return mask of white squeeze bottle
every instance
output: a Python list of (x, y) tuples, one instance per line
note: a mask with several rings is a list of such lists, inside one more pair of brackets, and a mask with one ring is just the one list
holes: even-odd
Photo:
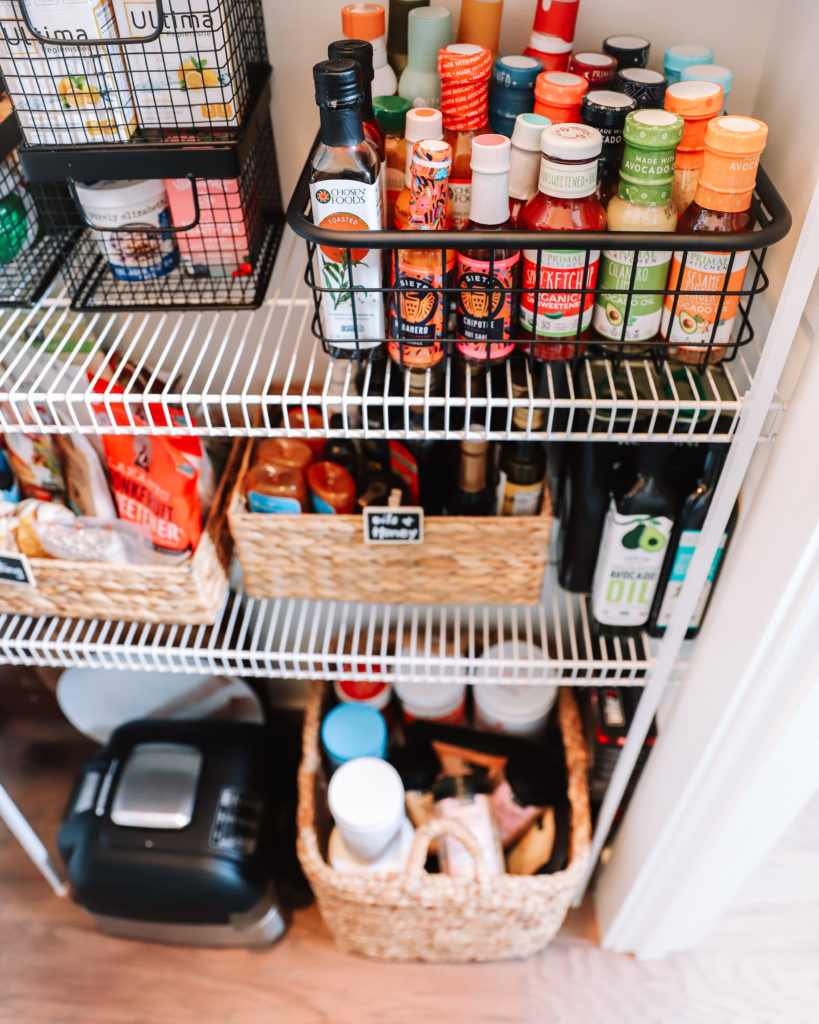
[(383, 6), (376, 4), (361, 3), (347, 5), (342, 10), (342, 32), (349, 39), (359, 39), (371, 42), (373, 49), (373, 62), (374, 76), (372, 84), (372, 95), (395, 95), (397, 87), (397, 79), (394, 71), (387, 62), (385, 10)]

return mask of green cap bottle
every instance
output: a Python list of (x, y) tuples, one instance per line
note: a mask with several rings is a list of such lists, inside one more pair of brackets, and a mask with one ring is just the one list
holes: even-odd
[(375, 96), (373, 100), (373, 108), (376, 118), (385, 132), (397, 132), (403, 135), (405, 128), (407, 112), (412, 108), (412, 104), (407, 100), (398, 96)]
[(630, 112), (626, 117), (623, 133), (624, 149), (620, 172), (618, 196), (622, 199), (640, 206), (662, 206), (670, 201), (674, 172), (676, 149), (682, 138), (684, 123), (682, 118), (666, 110), (654, 109), (643, 109)]

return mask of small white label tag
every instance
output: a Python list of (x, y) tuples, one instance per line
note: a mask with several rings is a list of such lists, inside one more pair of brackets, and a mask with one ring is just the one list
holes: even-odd
[(366, 506), (363, 511), (364, 539), (367, 544), (419, 544), (423, 542), (423, 525), (424, 513), (422, 507), (407, 507), (389, 508), (381, 506)]
[(36, 586), (35, 578), (27, 557), (22, 554), (11, 554), (5, 553), (0, 555), (0, 582), (19, 585)]

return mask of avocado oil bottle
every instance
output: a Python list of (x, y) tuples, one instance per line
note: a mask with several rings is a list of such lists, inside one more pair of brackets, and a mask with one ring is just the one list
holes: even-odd
[(674, 492), (664, 480), (663, 466), (667, 456), (666, 446), (658, 443), (648, 443), (641, 446), (637, 457), (635, 473), (614, 489), (604, 525), (592, 583), (591, 602), (593, 617), (602, 633), (615, 634), (640, 630), (648, 620), (673, 527), (677, 504)]

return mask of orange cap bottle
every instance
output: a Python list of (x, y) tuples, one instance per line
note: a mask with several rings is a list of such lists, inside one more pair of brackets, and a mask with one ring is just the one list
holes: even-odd
[(765, 123), (751, 117), (726, 115), (710, 121), (705, 132), (705, 155), (694, 200), (700, 208), (728, 212), (744, 211), (750, 208), (760, 158), (766, 144), (768, 129)]
[(700, 81), (685, 81), (671, 84), (666, 92), (664, 105), (665, 109), (682, 117), (684, 121), (683, 136), (676, 153), (674, 183), (672, 187), (672, 200), (680, 214), (693, 200), (704, 156), (705, 134), (709, 122), (721, 112), (723, 101), (723, 90), (719, 83)]
[(538, 76), (535, 86), (535, 102), (534, 113), (550, 118), (553, 124), (566, 122), (579, 123), (582, 99), (589, 87), (587, 79), (573, 73), (560, 71), (545, 71)]

